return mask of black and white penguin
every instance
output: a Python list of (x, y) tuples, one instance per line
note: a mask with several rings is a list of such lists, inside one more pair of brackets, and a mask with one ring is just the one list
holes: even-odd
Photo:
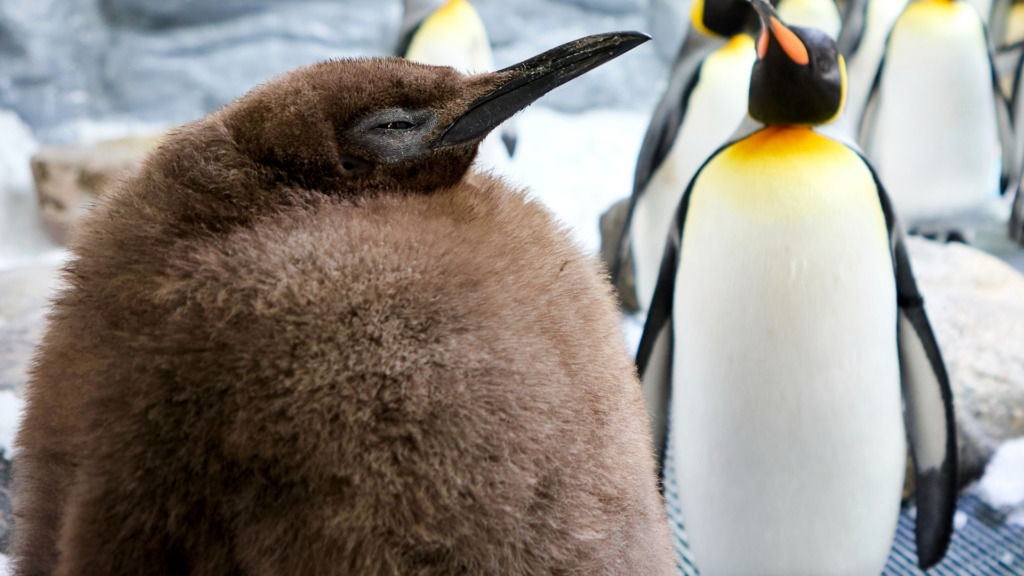
[(668, 397), (676, 479), (686, 529), (697, 565), (703, 575), (879, 574), (886, 562), (899, 517), (908, 431), (917, 480), (917, 539), (920, 566), (928, 567), (942, 559), (951, 535), (956, 492), (957, 451), (951, 392), (947, 375), (914, 280), (898, 221), (876, 173), (858, 152), (811, 129), (832, 120), (842, 107), (846, 82), (845, 65), (833, 42), (819, 31), (786, 26), (763, 0), (753, 2), (763, 23), (750, 85), (749, 113), (760, 124), (718, 149), (691, 181), (677, 210), (638, 354), (638, 365), (648, 397)]
[(987, 204), (1009, 189), (1018, 171), (1009, 109), (998, 82), (984, 24), (974, 6), (963, 0), (916, 0), (907, 5), (891, 30), (860, 127), (860, 144), (887, 186), (897, 212), (910, 228), (937, 228), (940, 233), (956, 228), (946, 221), (984, 211)]
[[(641, 310), (647, 310), (657, 277), (662, 250), (674, 210), (688, 182), (708, 156), (731, 136), (746, 116), (750, 71), (755, 59), (754, 43), (749, 27), (756, 20), (746, 0), (695, 0), (691, 6), (691, 26), (672, 68), (667, 88), (653, 114), (639, 153), (627, 217), (612, 267), (613, 281), (617, 278), (625, 250), (632, 250), (637, 301)], [(782, 0), (779, 4), (780, 13), (791, 15), (793, 22), (821, 29), (833, 36), (839, 32), (840, 18), (834, 0)]]
[(691, 26), (673, 66), (667, 88), (653, 114), (639, 152), (626, 224), (619, 239), (618, 258), (612, 265), (612, 278), (618, 277), (622, 254), (630, 249), (633, 257), (637, 300), (641, 310), (648, 308), (656, 279), (661, 253), (674, 210), (687, 183), (705, 159), (734, 132), (746, 114), (750, 70), (756, 57), (753, 39), (744, 29), (755, 18), (746, 0), (693, 0)]
[(580, 39), (498, 72), (470, 76), (397, 58), (329, 61), (294, 71), (261, 86), (230, 105), (167, 136), (136, 176), (101, 201), (80, 231), (27, 387), (27, 407), (17, 440), (13, 563), (18, 576), (218, 575), (673, 574), (676, 567), (656, 477), (641, 390), (622, 338), (613, 297), (597, 262), (574, 244), (565, 228), (543, 207), (489, 175), (469, 171), (480, 140), (501, 122), (553, 88), (648, 40), (638, 33), (611, 33)]

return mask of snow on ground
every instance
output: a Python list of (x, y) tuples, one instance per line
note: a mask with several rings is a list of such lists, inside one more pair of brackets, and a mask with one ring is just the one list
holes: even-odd
[(7, 458), (11, 458), (13, 441), (17, 429), (23, 405), (23, 399), (11, 391), (0, 391), (0, 445), (3, 449)]
[(1019, 438), (1002, 444), (988, 464), (982, 478), (978, 483), (976, 489), (983, 500), (991, 506), (1006, 513), (1008, 522), (1024, 527), (1024, 438)]

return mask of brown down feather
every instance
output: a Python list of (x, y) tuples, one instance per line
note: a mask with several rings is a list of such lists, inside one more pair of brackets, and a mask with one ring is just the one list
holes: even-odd
[(17, 575), (430, 575), (451, 574), (668, 575), (675, 571), (641, 393), (618, 326), (618, 317), (604, 273), (542, 206), (490, 176), (467, 173), (477, 145), (462, 145), (349, 178), (335, 166), (346, 154), (368, 155), (340, 137), (349, 123), (377, 106), (434, 107), (446, 121), (494, 76), (467, 77), (448, 70), (388, 59), (327, 62), (292, 72), (167, 137), (138, 174), (98, 204), (76, 240), (31, 373), (25, 416), (17, 439), (14, 568)]

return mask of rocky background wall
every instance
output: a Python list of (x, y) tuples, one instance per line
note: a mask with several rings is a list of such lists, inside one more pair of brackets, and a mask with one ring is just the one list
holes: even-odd
[[(53, 143), (78, 141), (83, 135), (79, 120), (174, 124), (189, 121), (221, 106), (271, 76), (302, 65), (329, 58), (389, 54), (396, 41), (403, 8), (400, 0), (289, 1), (285, 0), (6, 0), (0, 4), (0, 108), (15, 112), (42, 142)], [(480, 0), (475, 3), (490, 33), (498, 67), (510, 64), (557, 44), (586, 34), (617, 29), (654, 31), (658, 43), (639, 48), (629, 67), (602, 68), (550, 96), (544, 104), (564, 110), (581, 110), (597, 106), (650, 106), (660, 89), (666, 65), (681, 35), (686, 1), (650, 0), (519, 0), (512, 7), (501, 0)]]

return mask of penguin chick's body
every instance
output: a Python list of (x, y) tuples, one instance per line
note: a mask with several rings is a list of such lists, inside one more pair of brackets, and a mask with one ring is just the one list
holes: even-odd
[[(596, 267), (545, 209), (487, 176), (467, 174), (477, 143), (512, 109), (507, 100), (551, 90), (548, 73), (583, 72), (616, 49), (607, 38), (496, 73), (474, 77), (394, 59), (328, 62), (293, 72), (168, 137), (139, 173), (94, 210), (78, 239), (28, 386), (26, 414), (18, 439), (14, 573), (70, 575), (163, 574), (671, 574), (675, 566), (656, 482), (641, 394), (622, 342), (610, 289)], [(590, 64), (565, 63), (566, 51)]]
[(960, 0), (922, 0), (910, 3), (893, 26), (861, 127), (861, 144), (891, 194), (897, 212), (909, 225), (978, 210), (1004, 190), (1016, 172), (1012, 131), (1009, 116), (993, 67), (983, 22), (971, 4)]

